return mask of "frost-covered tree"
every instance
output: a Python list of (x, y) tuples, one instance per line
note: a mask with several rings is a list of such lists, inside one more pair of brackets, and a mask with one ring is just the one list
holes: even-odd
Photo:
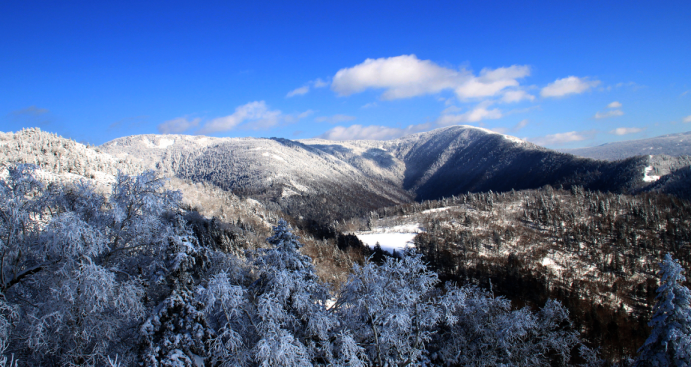
[[(352, 365), (357, 365), (356, 357), (365, 354), (370, 362), (377, 366), (404, 364), (416, 364), (426, 360), (426, 345), (430, 341), (439, 317), (439, 313), (434, 300), (434, 287), (438, 280), (436, 274), (428, 270), (419, 254), (409, 253), (401, 259), (387, 257), (381, 266), (371, 262), (361, 267), (356, 265), (350, 278), (343, 287), (334, 307), (343, 323), (342, 328), (352, 334), (352, 342), (347, 333), (342, 337), (344, 345), (352, 345), (348, 351)], [(362, 348), (364, 353), (360, 352), (356, 345)]]
[(157, 307), (154, 314), (146, 320), (141, 327), (140, 331), (145, 338), (147, 346), (142, 359), (145, 367), (189, 367), (204, 366), (204, 361), (208, 353), (208, 343), (215, 335), (214, 330), (209, 327), (202, 311), (203, 305), (192, 297), (189, 292), (183, 291), (179, 293), (175, 292)]
[(636, 362), (636, 366), (646, 367), (673, 366), (691, 366), (691, 291), (681, 283), (687, 278), (682, 274), (684, 270), (682, 266), (667, 253), (660, 265), (659, 275), (661, 284), (657, 291), (657, 301), (653, 309), (653, 315), (649, 325), (653, 328), (651, 334), (640, 350), (640, 354)]
[(8, 175), (6, 179), (0, 179), (0, 255), (2, 259), (0, 263), (0, 289), (4, 294), (10, 288), (27, 277), (41, 270), (51, 262), (42, 261), (36, 242), (41, 226), (40, 218), (46, 203), (42, 194), (45, 186), (33, 176), (36, 166), (28, 165), (17, 165), (8, 168)]
[(321, 283), (308, 256), (300, 254), (299, 249), (302, 245), (296, 235), (292, 233), (286, 222), (281, 220), (274, 229), (274, 235), (266, 240), (274, 247), (266, 249), (259, 249), (251, 256), (259, 278), (249, 287), (250, 300), (256, 307), (252, 318), (259, 340), (253, 348), (253, 354), (257, 363), (262, 366), (279, 365), (286, 366), (309, 365), (311, 360), (323, 359), (328, 360), (330, 356), (329, 334), (337, 324), (336, 320), (326, 309), (326, 303), (329, 297), (328, 289)]
[(14, 166), (0, 182), (0, 360), (0, 366), (16, 364), (55, 366), (135, 365), (156, 366), (301, 366), (324, 365), (342, 366), (443, 365), (541, 365), (557, 362), (568, 363), (569, 353), (579, 340), (569, 328), (568, 313), (556, 302), (550, 302), (536, 314), (527, 309), (513, 310), (509, 301), (473, 287), (439, 289), (437, 275), (428, 269), (420, 254), (410, 253), (355, 267), (347, 283), (335, 294), (319, 279), (310, 258), (300, 253), (301, 243), (285, 221), (280, 221), (267, 241), (271, 247), (248, 252), (244, 259), (221, 250), (228, 248), (200, 238), (189, 219), (194, 217), (180, 208), (180, 194), (163, 189), (163, 180), (151, 171), (136, 176), (118, 175), (110, 196), (102, 195), (87, 183), (45, 186), (35, 179), (32, 166)]
[(225, 271), (221, 271), (210, 278), (206, 286), (200, 286), (197, 290), (198, 297), (205, 306), (204, 310), (208, 319), (216, 328), (216, 334), (209, 342), (209, 359), (212, 364), (218, 364), (222, 366), (245, 366), (250, 364), (252, 360), (251, 347), (250, 343), (255, 332), (248, 306), (245, 287)]
[(255, 251), (249, 254), (249, 274), (232, 273), (233, 269), (220, 272), (210, 278), (206, 284), (197, 289), (197, 294), (206, 305), (207, 318), (216, 326), (217, 334), (210, 344), (210, 360), (225, 366), (235, 365), (284, 366), (307, 366), (316, 363), (329, 363), (332, 359), (332, 346), (330, 340), (333, 330), (338, 324), (337, 320), (325, 307), (329, 295), (328, 290), (319, 280), (309, 257), (300, 254), (299, 249), (303, 245), (282, 219), (274, 229), (274, 234), (267, 240), (272, 247)]
[(469, 366), (544, 366), (556, 359), (562, 364), (568, 363), (572, 348), (579, 344), (577, 334), (569, 328), (568, 312), (558, 301), (549, 301), (539, 312), (534, 313), (527, 308), (512, 310), (510, 301), (502, 297), (496, 297), (490, 292), (474, 286), (457, 287), (447, 284), (446, 293), (440, 301), (442, 325), (434, 344), (435, 358), (445, 364)]
[(109, 199), (99, 194), (89, 184), (53, 185), (46, 187), (33, 177), (35, 168), (25, 165), (10, 166), (8, 178), (0, 180), (0, 253), (2, 257), (0, 272), (5, 307), (2, 317), (6, 320), (14, 319), (3, 336), (7, 338), (4, 343), (22, 362), (37, 365), (97, 365), (109, 363), (108, 357), (117, 358), (120, 363), (133, 364), (136, 353), (137, 326), (146, 314), (144, 300), (147, 296), (147, 287), (165, 262), (162, 249), (180, 242), (179, 237), (190, 232), (165, 220), (165, 213), (177, 209), (179, 194), (162, 189), (162, 180), (151, 171), (135, 177), (119, 175)]

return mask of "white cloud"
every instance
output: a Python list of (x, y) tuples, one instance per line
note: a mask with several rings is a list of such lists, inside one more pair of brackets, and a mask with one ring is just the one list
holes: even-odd
[(286, 123), (294, 123), (313, 114), (314, 114), (315, 111), (311, 110), (307, 110), (303, 112), (298, 114), (292, 114), (284, 115), (282, 116), (282, 120)]
[(20, 110), (13, 111), (11, 114), (16, 116), (23, 115), (30, 115), (34, 116), (46, 114), (50, 112), (48, 109), (43, 108), (39, 108), (34, 105), (32, 105), (28, 107)]
[(595, 131), (584, 131), (580, 132), (574, 131), (569, 132), (553, 134), (534, 138), (528, 140), (536, 144), (545, 146), (566, 144), (567, 143), (581, 141), (591, 139), (595, 135)]
[(607, 105), (607, 108), (613, 109), (617, 108), (621, 108), (622, 106), (621, 102), (615, 101)]
[(327, 86), (330, 84), (325, 81), (319, 78), (315, 79), (317, 80), (310, 81), (305, 85), (301, 87), (295, 89), (286, 94), (287, 98), (293, 97), (299, 95), (303, 95), (307, 94), (310, 90), (310, 84), (314, 88), (322, 88)]
[(282, 117), (286, 117), (281, 115), (281, 111), (275, 110), (277, 111), (267, 111), (261, 118), (257, 119), (253, 119), (244, 123), (242, 127), (253, 130), (264, 130), (268, 129), (277, 125), (282, 121)]
[(682, 120), (685, 123), (691, 123), (691, 115), (690, 115), (686, 117)]
[(289, 92), (286, 96), (288, 98), (299, 95), (303, 95), (308, 93), (310, 89), (309, 86), (304, 86), (295, 89)]
[(277, 110), (270, 110), (264, 101), (254, 101), (241, 106), (237, 107), (232, 115), (216, 118), (206, 123), (197, 133), (200, 134), (207, 134), (232, 130), (240, 124), (247, 122), (252, 124), (246, 127), (253, 129), (262, 129), (274, 126), (279, 123), (282, 115), (281, 111)]
[(519, 102), (523, 100), (527, 100), (534, 101), (535, 97), (523, 90), (512, 90), (504, 93), (503, 98), (502, 96), (502, 101), (508, 103)]
[(431, 128), (431, 124), (421, 124), (417, 125), (411, 125), (404, 129), (373, 125), (367, 126), (357, 125), (353, 125), (349, 127), (338, 126), (317, 137), (320, 138), (330, 140), (385, 140), (398, 138), (409, 134), (428, 130)]
[(375, 102), (370, 102), (372, 103), (368, 103), (362, 106), (361, 108), (365, 109), (368, 108), (372, 108), (377, 106), (377, 103)]
[(310, 109), (311, 110), (306, 110), (306, 111), (299, 114), (298, 114), (297, 118), (300, 119), (305, 118), (313, 114), (314, 112), (314, 111)]
[(621, 127), (613, 130), (608, 133), (618, 135), (624, 135), (636, 133), (646, 130), (642, 128), (634, 128), (636, 127), (630, 128)]
[(429, 60), (420, 60), (414, 55), (403, 55), (389, 58), (367, 59), (362, 63), (350, 68), (341, 69), (335, 75), (331, 86), (332, 90), (342, 96), (346, 96), (364, 91), (371, 88), (378, 89), (385, 89), (381, 99), (389, 100), (405, 98), (436, 93), (446, 89), (454, 90), (459, 99), (463, 99), (496, 96), (507, 87), (517, 87), (520, 83), (516, 80), (529, 75), (530, 69), (526, 66), (513, 66), (494, 69), (482, 69), (478, 77), (471, 72), (463, 69), (457, 70), (442, 67)]
[(611, 111), (601, 112), (597, 112), (594, 117), (596, 119), (608, 118), (612, 117), (616, 117), (624, 115), (623, 111), (619, 110), (609, 110)]
[(320, 88), (325, 87), (329, 85), (329, 83), (319, 78), (318, 78), (312, 82), (313, 87), (316, 88)]
[(516, 132), (522, 129), (526, 126), (528, 125), (529, 121), (528, 119), (524, 119), (517, 123), (511, 130), (511, 131)]
[(337, 115), (329, 116), (323, 116), (315, 118), (316, 123), (317, 122), (327, 122), (333, 124), (343, 122), (351, 121), (357, 119), (355, 118), (357, 117), (340, 114), (335, 114)]
[(158, 131), (162, 134), (170, 134), (181, 133), (189, 129), (198, 125), (202, 118), (195, 118), (191, 120), (185, 117), (180, 117), (175, 119), (169, 120), (162, 123), (157, 126)]
[(492, 131), (503, 134), (509, 133), (513, 133), (517, 132), (522, 129), (526, 126), (528, 125), (529, 121), (528, 119), (524, 119), (517, 123), (517, 124), (510, 128), (502, 127), (491, 128)]
[(600, 84), (600, 81), (596, 80), (590, 80), (586, 78), (581, 78), (573, 76), (570, 76), (565, 78), (559, 79), (543, 88), (540, 93), (542, 97), (559, 97), (571, 94), (580, 94)]
[[(466, 123), (474, 123), (489, 119), (497, 119), (502, 117), (502, 112), (498, 109), (494, 109), (488, 110), (486, 106), (480, 105), (472, 110), (462, 114), (443, 113), (436, 121), (437, 125), (444, 126)], [(449, 111), (448, 107), (445, 112)]]
[(515, 87), (519, 85), (518, 79), (524, 78), (530, 74), (530, 70), (528, 66), (520, 66), (514, 65), (514, 66), (498, 68), (493, 70), (485, 68), (481, 70), (479, 77), (471, 77), (455, 89), (456, 94), (460, 99), (464, 99), (482, 97), (489, 97), (497, 95), (507, 87)]

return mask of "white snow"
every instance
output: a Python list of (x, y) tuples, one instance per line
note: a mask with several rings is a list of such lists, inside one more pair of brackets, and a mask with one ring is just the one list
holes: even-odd
[(371, 248), (375, 247), (378, 242), (383, 250), (391, 253), (395, 250), (400, 252), (407, 248), (411, 248), (414, 247), (413, 240), (415, 236), (423, 230), (418, 223), (410, 223), (391, 227), (381, 227), (373, 228), (371, 231), (359, 232), (354, 233), (364, 244)]
[(370, 248), (374, 248), (378, 242), (383, 250), (391, 253), (395, 250), (399, 252), (406, 248), (414, 247), (413, 240), (417, 233), (373, 233), (369, 234), (355, 234), (359, 239)]
[(644, 172), (644, 176), (643, 181), (646, 182), (652, 182), (656, 181), (660, 179), (660, 176), (650, 175), (650, 174), (653, 169), (653, 167), (651, 166), (649, 166), (645, 168)]
[(158, 144), (158, 148), (164, 149), (174, 144), (176, 140), (163, 138), (159, 140)]
[(544, 257), (541, 262), (541, 266), (542, 265), (546, 267), (557, 271), (561, 271), (565, 269), (564, 268), (556, 263), (555, 261), (548, 257)]
[(301, 195), (300, 194), (289, 188), (284, 187), (282, 190), (282, 192), (281, 196), (284, 197), (289, 197), (297, 195)]
[(309, 187), (302, 185), (298, 183), (293, 180), (290, 180), (290, 184), (296, 189), (299, 191), (304, 192), (302, 193), (308, 192), (310, 191)]
[(151, 148), (156, 148), (157, 146), (152, 143), (149, 139), (143, 137), (142, 142), (146, 147)]
[(509, 140), (510, 141), (518, 144), (522, 144), (526, 142), (521, 139), (513, 136), (507, 135), (503, 135), (505, 139)]
[(421, 212), (423, 214), (428, 214), (440, 212), (446, 211), (452, 208), (453, 207), (440, 207), (442, 208), (428, 209)]
[(458, 125), (465, 128), (471, 128), (483, 131), (484, 132), (490, 134), (494, 134), (503, 136), (506, 139), (512, 142), (519, 144), (523, 144), (526, 142), (525, 141), (519, 138), (512, 136), (504, 134), (499, 133), (485, 128), (469, 125)]

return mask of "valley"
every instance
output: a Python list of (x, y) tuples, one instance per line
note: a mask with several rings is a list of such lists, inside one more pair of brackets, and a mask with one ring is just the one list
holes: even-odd
[(689, 200), (689, 157), (665, 155), (632, 156), (613, 161), (595, 160), (552, 151), (513, 137), (470, 126), (453, 126), (388, 141), (347, 141), (228, 138), (176, 135), (143, 135), (120, 138), (98, 147), (86, 146), (34, 128), (0, 135), (0, 167), (6, 173), (17, 163), (37, 165), (36, 177), (51, 185), (89, 185), (106, 196), (123, 174), (135, 175), (152, 168), (167, 179), (164, 187), (181, 192), (182, 218), (200, 246), (242, 258), (268, 248), (265, 242), (280, 219), (286, 219), (302, 242), (301, 254), (310, 256), (317, 277), (338, 291), (348, 282), (353, 270), (369, 262), (383, 263), (414, 248), (441, 282), (479, 286), (511, 301), (514, 309), (526, 306), (537, 311), (551, 298), (561, 302), (570, 315), (574, 328), (592, 347), (602, 347), (601, 356), (612, 362), (634, 356), (651, 331), (648, 325), (658, 286), (657, 265), (667, 252), (687, 269), (691, 268), (691, 205)]

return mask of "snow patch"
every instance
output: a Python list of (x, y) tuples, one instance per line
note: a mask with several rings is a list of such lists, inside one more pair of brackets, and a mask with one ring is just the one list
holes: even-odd
[(290, 184), (296, 189), (304, 193), (307, 192), (311, 191), (310, 190), (308, 187), (295, 182), (292, 180), (290, 180)]
[(462, 127), (466, 128), (470, 128), (483, 131), (484, 132), (489, 134), (500, 135), (505, 139), (514, 143), (519, 144), (523, 144), (526, 142), (521, 139), (513, 136), (499, 133), (485, 128), (469, 125), (459, 125)]
[(370, 248), (374, 248), (378, 242), (384, 251), (391, 253), (395, 250), (401, 252), (408, 248), (413, 248), (414, 244), (413, 240), (418, 233), (423, 232), (423, 230), (418, 223), (410, 223), (391, 227), (375, 227), (371, 231), (359, 232), (354, 233), (358, 238), (361, 241)]
[(553, 270), (560, 271), (564, 270), (564, 268), (556, 263), (552, 259), (548, 257), (544, 257), (541, 262), (541, 265), (551, 269)]
[(281, 196), (284, 197), (289, 197), (293, 196), (300, 195), (300, 194), (294, 191), (289, 188), (283, 188)]
[(521, 139), (513, 136), (507, 135), (503, 135), (505, 139), (509, 140), (510, 141), (518, 144), (522, 144), (526, 142)]
[(151, 148), (157, 148), (157, 146), (152, 143), (149, 139), (143, 137), (142, 142), (146, 147)]
[(400, 252), (407, 248), (411, 248), (414, 247), (413, 240), (417, 233), (371, 233), (369, 234), (356, 234), (359, 240), (369, 247), (374, 248), (378, 242), (383, 250), (391, 253), (395, 250)]
[(442, 208), (428, 209), (421, 212), (423, 214), (428, 214), (440, 212), (446, 211), (452, 208), (453, 207), (440, 207)]
[(175, 142), (175, 140), (162, 138), (163, 139), (160, 139), (158, 144), (158, 148), (163, 149), (164, 149), (174, 144)]
[(656, 181), (660, 179), (660, 176), (651, 175), (649, 174), (653, 171), (653, 167), (651, 166), (647, 166), (644, 171), (644, 175), (643, 180), (645, 182), (652, 182)]

